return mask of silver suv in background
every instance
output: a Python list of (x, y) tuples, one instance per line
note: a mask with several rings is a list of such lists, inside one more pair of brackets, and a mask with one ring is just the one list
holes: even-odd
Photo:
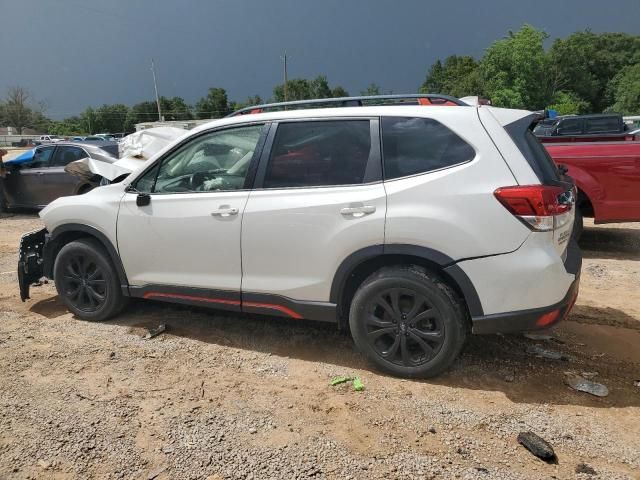
[(162, 150), (123, 181), (96, 189), (83, 196), (58, 199), (40, 213), (46, 229), (23, 236), (20, 247), (19, 268), (22, 299), (29, 298), (29, 284), (43, 275), (54, 280), (61, 299), (76, 316), (88, 320), (104, 320), (120, 313), (129, 297), (332, 322), (350, 331), (358, 348), (378, 367), (401, 377), (436, 376), (453, 363), (469, 333), (506, 333), (550, 327), (567, 315), (577, 297), (581, 257), (571, 235), (574, 217), (575, 188), (562, 177), (530, 129), (538, 118), (532, 112), (467, 105), (457, 99), (435, 95), (366, 98), (375, 106), (363, 106), (364, 99), (351, 98), (289, 103), (282, 112), (283, 105), (256, 106), (196, 128)]

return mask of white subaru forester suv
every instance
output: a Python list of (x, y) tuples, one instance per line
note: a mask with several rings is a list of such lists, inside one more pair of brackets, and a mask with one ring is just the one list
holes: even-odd
[[(60, 198), (40, 212), (46, 228), (21, 238), (19, 276), (22, 299), (29, 298), (29, 285), (43, 276), (54, 279), (60, 297), (78, 318), (103, 321), (121, 312), (129, 296), (237, 311), (334, 322), (350, 331), (357, 346), (376, 366), (401, 377), (428, 377), (444, 371), (459, 353), (468, 334), (524, 331), (550, 327), (567, 315), (577, 297), (581, 255), (571, 235), (574, 217), (574, 187), (557, 169), (530, 129), (539, 116), (527, 111), (467, 105), (455, 98), (423, 95), (413, 104), (301, 109), (261, 113), (269, 108), (255, 108), (190, 130), (122, 181), (98, 188), (82, 196)], [(362, 104), (356, 99), (341, 99), (328, 106)], [(429, 102), (448, 106), (423, 106)]]

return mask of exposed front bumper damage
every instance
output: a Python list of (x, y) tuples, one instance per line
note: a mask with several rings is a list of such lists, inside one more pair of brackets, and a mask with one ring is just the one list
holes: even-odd
[(20, 297), (23, 302), (29, 298), (29, 294), (30, 286), (42, 278), (44, 274), (44, 246), (48, 239), (48, 232), (44, 227), (43, 229), (27, 233), (22, 236), (20, 241), (18, 267), (18, 277), (20, 292)]

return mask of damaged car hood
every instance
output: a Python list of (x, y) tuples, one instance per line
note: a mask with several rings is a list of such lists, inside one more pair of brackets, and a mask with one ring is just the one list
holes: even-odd
[(178, 138), (188, 133), (184, 129), (172, 127), (157, 127), (139, 131), (125, 137), (119, 146), (119, 153), (120, 159), (112, 163), (108, 163), (92, 158), (85, 158), (68, 164), (64, 169), (67, 173), (87, 179), (97, 175), (110, 181), (129, 174), (142, 167), (145, 162), (155, 154)]

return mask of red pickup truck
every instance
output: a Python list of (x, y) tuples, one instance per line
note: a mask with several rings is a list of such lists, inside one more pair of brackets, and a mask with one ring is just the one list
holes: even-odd
[(557, 165), (566, 167), (568, 175), (574, 179), (578, 190), (576, 221), (576, 235), (582, 231), (582, 217), (593, 217), (596, 223), (640, 221), (640, 141), (615, 141), (613, 142), (591, 142), (549, 143), (543, 144)]

